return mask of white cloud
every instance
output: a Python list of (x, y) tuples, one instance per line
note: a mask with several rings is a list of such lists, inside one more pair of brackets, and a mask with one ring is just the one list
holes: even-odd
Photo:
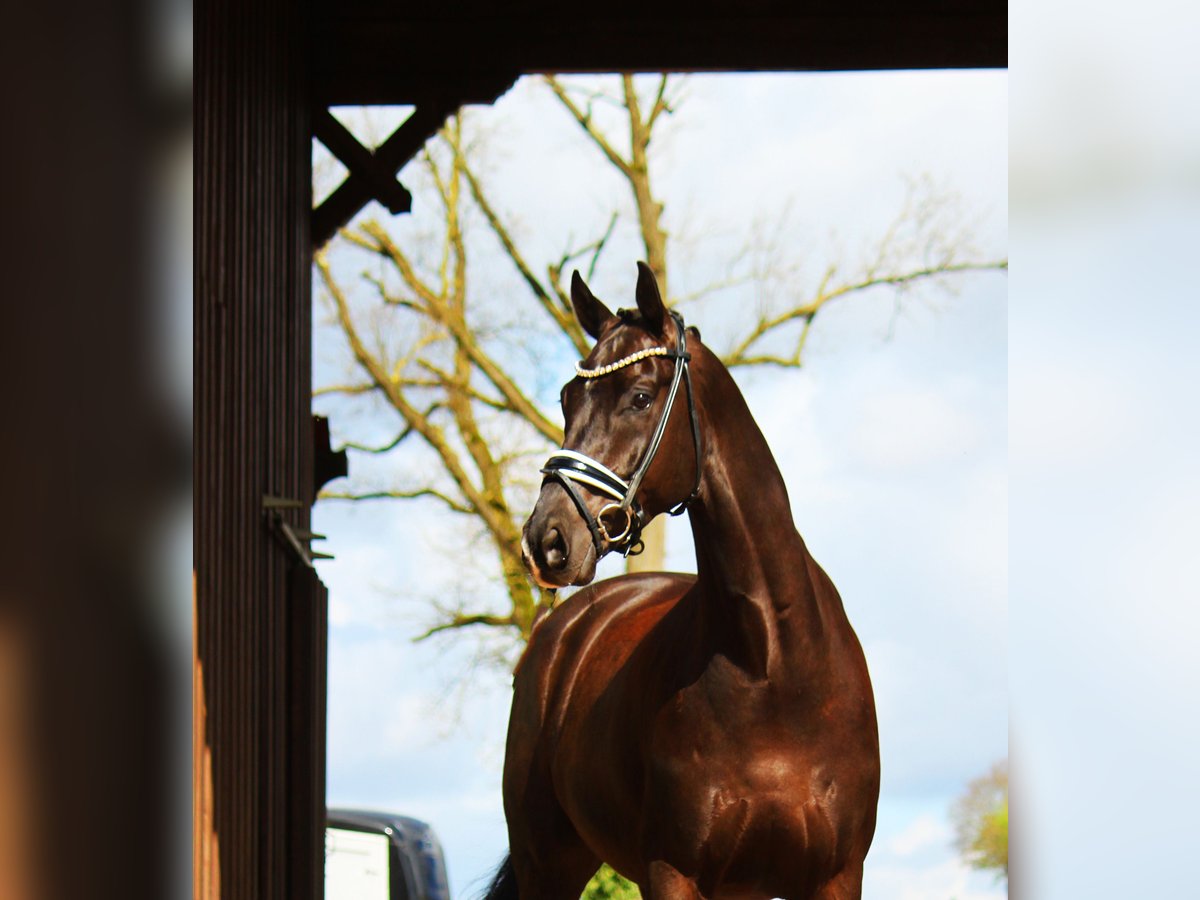
[(1026, 359), (1015, 369), (1013, 382), (1014, 424), (1011, 451), (1014, 462), (1026, 465), (1069, 467), (1107, 457), (1128, 447), (1144, 427), (1146, 412), (1138, 398), (1138, 390), (1119, 369), (1070, 358), (1061, 346), (1055, 346), (1052, 357)]
[(947, 392), (929, 387), (907, 387), (876, 391), (861, 397), (855, 416), (857, 424), (851, 437), (850, 449), (864, 465), (879, 469), (892, 470), (933, 464), (970, 454), (978, 447), (982, 432), (980, 424), (958, 398)]
[(993, 873), (971, 870), (961, 859), (952, 845), (952, 830), (948, 817), (948, 809), (960, 786), (954, 793), (923, 800), (898, 800), (884, 796), (880, 805), (878, 831), (865, 865), (864, 895), (879, 900), (996, 900), (1007, 896), (1003, 883), (996, 880)]
[[(898, 551), (908, 553), (914, 575), (922, 586), (924, 613), (942, 616), (942, 628), (950, 627), (958, 643), (976, 644), (991, 657), (991, 646), (1003, 645), (1008, 629), (1008, 476), (1004, 458), (993, 451), (984, 459), (975, 461), (959, 473), (943, 466), (939, 469), (946, 490), (941, 496), (914, 496), (912, 503), (922, 503), (927, 509), (914, 511), (912, 521), (918, 533), (896, 538)], [(1002, 671), (1006, 664), (1002, 651), (991, 658)]]
[(356, 624), (373, 624), (379, 621), (381, 590), (389, 581), (395, 565), (394, 560), (390, 559), (387, 544), (343, 541), (339, 538), (335, 560), (320, 563), (322, 578), (330, 589), (329, 622), (332, 627), (343, 627)]
[[(867, 641), (864, 648), (869, 665), (879, 720), (884, 794), (909, 795), (932, 791), (952, 791), (1007, 754), (1007, 682), (1003, 665), (1004, 654), (976, 648), (974, 642), (960, 647), (935, 638), (923, 644), (906, 636), (902, 640), (885, 638)], [(929, 626), (935, 633), (956, 634), (953, 623)]]
[(832, 449), (827, 435), (820, 433), (818, 411), (822, 387), (804, 372), (779, 374), (771, 379), (743, 378), (743, 392), (777, 462), (783, 467), (804, 473), (804, 479), (814, 487), (819, 486), (833, 467)]
[(906, 829), (889, 840), (888, 848), (895, 856), (908, 857), (932, 847), (944, 848), (951, 840), (951, 833), (945, 821), (931, 814), (918, 816)]
[(899, 863), (880, 866), (869, 866), (865, 877), (863, 894), (878, 900), (1000, 900), (1009, 896), (1003, 885), (989, 885), (990, 877), (973, 871), (957, 860), (950, 859), (931, 866), (907, 866)]
[(405, 648), (397, 641), (379, 638), (356, 642), (340, 640), (334, 635), (330, 648), (329, 691), (329, 756), (336, 765), (353, 767), (369, 761), (395, 759), (431, 745), (431, 730), (425, 726), (437, 711), (427, 686), (412, 686), (406, 677), (403, 655)]

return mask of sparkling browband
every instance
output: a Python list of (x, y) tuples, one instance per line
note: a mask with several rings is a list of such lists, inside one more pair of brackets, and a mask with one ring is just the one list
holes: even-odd
[(672, 355), (672, 351), (668, 347), (657, 346), (638, 351), (624, 358), (596, 369), (585, 369), (580, 362), (576, 361), (575, 368), (578, 376), (585, 378), (594, 378), (603, 376), (647, 357)]

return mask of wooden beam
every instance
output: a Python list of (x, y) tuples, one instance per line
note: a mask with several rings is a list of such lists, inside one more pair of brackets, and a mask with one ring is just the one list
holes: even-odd
[(724, 5), (665, 0), (649, 9), (633, 0), (620, 0), (586, 11), (556, 10), (554, 16), (522, 3), (506, 13), (466, 0), (447, 11), (425, 10), (416, 17), (402, 4), (326, 0), (318, 5), (314, 59), (314, 91), (327, 105), (403, 103), (402, 96), (420, 85), (488, 76), (491, 72), (742, 71), (831, 71), (952, 68), (1002, 68), (1007, 66), (1007, 5), (1005, 0), (779, 0), (752, 0), (734, 12)]
[(410, 211), (412, 196), (396, 179), (394, 172), (389, 172), (370, 151), (363, 147), (351, 133), (327, 110), (314, 111), (313, 131), (318, 140), (344, 164), (349, 173), (362, 179), (371, 190), (372, 197), (384, 205), (393, 215)]
[[(509, 88), (516, 78), (516, 74), (502, 74), (479, 80), (469, 80), (459, 85), (451, 80), (442, 82), (438, 93), (430, 96), (430, 89), (417, 101), (415, 110), (371, 156), (370, 169), (376, 178), (382, 173), (393, 177), (414, 156), (456, 110), (469, 103), (489, 103)], [(374, 197), (373, 181), (351, 169), (350, 176), (313, 212), (312, 223), (313, 245), (318, 248), (324, 245)], [(412, 102), (412, 94), (408, 95), (398, 103)]]

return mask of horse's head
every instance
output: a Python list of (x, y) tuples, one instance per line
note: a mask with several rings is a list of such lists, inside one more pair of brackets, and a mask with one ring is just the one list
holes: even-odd
[(563, 450), (547, 462), (540, 496), (523, 530), (523, 560), (538, 583), (550, 588), (591, 582), (599, 558), (610, 551), (637, 552), (641, 528), (658, 514), (690, 501), (699, 483), (700, 447), (694, 412), (688, 358), (700, 346), (696, 329), (683, 330), (682, 319), (667, 311), (650, 267), (640, 262), (636, 293), (637, 309), (612, 313), (574, 272), (571, 288), (572, 303), (582, 328), (598, 342), (560, 394), (566, 424)]

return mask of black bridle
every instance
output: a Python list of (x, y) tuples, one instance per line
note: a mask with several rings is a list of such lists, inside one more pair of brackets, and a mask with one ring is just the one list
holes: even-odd
[[(610, 550), (617, 549), (625, 556), (636, 555), (645, 548), (640, 536), (645, 525), (643, 511), (636, 499), (636, 494), (658, 450), (674, 405), (681, 380), (685, 386), (695, 454), (696, 482), (689, 495), (667, 512), (673, 516), (681, 515), (698, 494), (701, 478), (701, 441), (689, 368), (686, 329), (681, 315), (671, 310), (671, 315), (677, 326), (677, 339), (674, 351), (660, 347), (642, 351), (598, 369), (589, 370), (577, 365), (578, 376), (586, 378), (602, 377), (628, 365), (657, 355), (675, 360), (675, 366), (663, 413), (636, 468), (627, 481), (598, 461), (576, 451), (564, 449), (552, 455), (541, 470), (545, 477), (542, 484), (552, 480), (564, 488), (589, 528), (598, 559)], [(613, 500), (593, 516), (587, 506), (578, 486), (582, 485)]]

